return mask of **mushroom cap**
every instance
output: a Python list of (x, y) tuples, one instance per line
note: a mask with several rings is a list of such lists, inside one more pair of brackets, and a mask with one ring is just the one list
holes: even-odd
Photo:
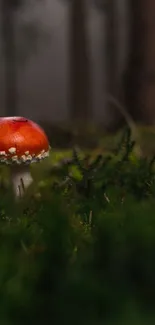
[(30, 120), (23, 117), (2, 117), (0, 120), (0, 162), (7, 164), (29, 164), (33, 162), (37, 162), (45, 158), (49, 155), (49, 142), (47, 137), (45, 133), (40, 126)]

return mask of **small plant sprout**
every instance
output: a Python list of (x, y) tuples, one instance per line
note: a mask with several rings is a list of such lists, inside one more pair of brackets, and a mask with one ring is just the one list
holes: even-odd
[(13, 186), (13, 190), (16, 198), (22, 197), (27, 189), (33, 181), (33, 179), (30, 170), (30, 166), (32, 163), (39, 162), (45, 158), (49, 156), (49, 142), (45, 133), (37, 124), (25, 118), (21, 117), (2, 117), (0, 120), (0, 163), (4, 164), (9, 165), (11, 174), (11, 181)]

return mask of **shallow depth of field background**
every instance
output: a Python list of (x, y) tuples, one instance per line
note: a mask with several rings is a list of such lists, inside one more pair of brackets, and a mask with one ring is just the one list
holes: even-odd
[(66, 322), (70, 324), (109, 325), (151, 325), (155, 323), (155, 202), (155, 173), (154, 169), (155, 141), (155, 2), (146, 0), (0, 0), (0, 116), (24, 116), (37, 122), (43, 127), (49, 138), (51, 149), (50, 157), (45, 161), (32, 167), (34, 183), (28, 190), (25, 198), (17, 204), (14, 200), (9, 179), (9, 170), (0, 165), (0, 325), (62, 324)]

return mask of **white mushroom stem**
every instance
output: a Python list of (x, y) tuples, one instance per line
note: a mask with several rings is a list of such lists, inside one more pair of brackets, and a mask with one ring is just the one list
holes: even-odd
[(23, 166), (19, 165), (15, 165), (17, 166), (11, 166), (11, 180), (13, 188), (14, 193), (16, 198), (19, 198), (24, 196), (26, 189), (30, 186), (33, 181), (30, 170), (30, 166), (28, 165)]

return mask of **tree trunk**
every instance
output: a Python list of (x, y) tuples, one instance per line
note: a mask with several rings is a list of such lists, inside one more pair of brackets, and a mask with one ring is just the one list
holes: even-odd
[(106, 22), (105, 29), (106, 27), (106, 43), (104, 43), (103, 54), (104, 52), (105, 57), (106, 69), (105, 67), (106, 75), (106, 93), (107, 99), (106, 104), (106, 108), (108, 112), (109, 119), (109, 124), (108, 129), (116, 129), (123, 117), (118, 108), (114, 104), (114, 102), (110, 98), (117, 100), (119, 100), (120, 94), (120, 89), (121, 81), (119, 80), (118, 61), (118, 54), (119, 56), (118, 47), (119, 46), (118, 39), (117, 13), (116, 0), (107, 0), (105, 8), (106, 9), (104, 18)]
[(3, 46), (3, 50), (5, 69), (5, 111), (7, 116), (13, 116), (17, 115), (18, 98), (17, 79), (16, 53), (15, 34), (15, 22), (14, 11), (12, 5), (11, 5), (9, 0), (2, 0), (1, 5), (2, 24), (1, 29)]
[(141, 87), (140, 100), (141, 108), (142, 106), (144, 120), (150, 124), (155, 123), (155, 1), (149, 0), (143, 0), (142, 3), (142, 13), (143, 23), (141, 33), (144, 40), (144, 49), (143, 47), (144, 55), (144, 65), (142, 71), (143, 71)]
[(142, 73), (144, 58), (143, 56), (144, 52), (144, 38), (142, 26), (142, 8), (141, 4), (143, 0), (137, 0), (136, 5), (134, 0), (130, 0), (130, 37), (130, 41), (129, 39), (130, 46), (129, 59), (127, 69), (124, 80), (125, 96), (126, 105), (133, 118), (137, 120), (140, 115), (141, 105), (139, 99), (140, 92), (141, 86), (141, 81)]
[(107, 0), (106, 21), (106, 70), (107, 68), (106, 78), (107, 92), (114, 96), (117, 92), (117, 87), (118, 83), (117, 76), (117, 61), (118, 63), (117, 54), (118, 54), (117, 47), (117, 25), (115, 7), (115, 0)]
[(91, 103), (90, 80), (90, 72), (89, 51), (87, 41), (88, 40), (86, 30), (86, 5), (85, 0), (74, 0), (71, 2), (70, 15), (70, 23), (69, 27), (70, 39), (69, 38), (70, 46), (70, 51), (69, 49), (70, 57), (70, 110), (70, 116), (72, 121), (85, 123), (91, 116)]
[(131, 38), (130, 47), (131, 47), (129, 63), (125, 81), (126, 99), (128, 105), (128, 109), (136, 120), (151, 124), (155, 122), (155, 1), (149, 0), (137, 0), (136, 5), (134, 0), (130, 0), (131, 28)]

